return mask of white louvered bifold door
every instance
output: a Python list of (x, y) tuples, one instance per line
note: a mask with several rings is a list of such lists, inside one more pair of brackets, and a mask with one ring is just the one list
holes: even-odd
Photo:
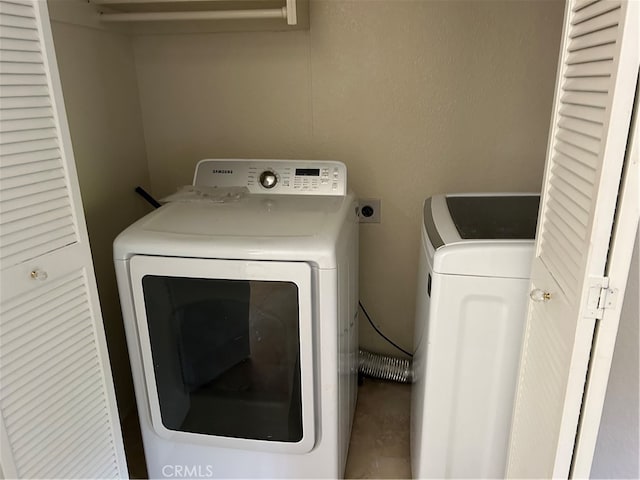
[(127, 470), (90, 251), (54, 52), (46, 2), (42, 0), (0, 0), (0, 365), (0, 457), (2, 473), (8, 478), (127, 478)]
[(507, 477), (564, 478), (569, 476), (596, 319), (603, 315), (598, 306), (598, 293), (606, 284), (605, 269), (627, 140), (638, 72), (638, 1), (569, 0), (566, 7), (564, 28), (536, 241), (536, 255), (533, 262), (531, 292), (536, 301), (530, 300), (511, 433)]

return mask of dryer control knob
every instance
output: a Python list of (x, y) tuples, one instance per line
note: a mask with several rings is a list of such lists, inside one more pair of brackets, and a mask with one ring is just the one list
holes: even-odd
[(260, 184), (265, 188), (270, 189), (276, 186), (278, 180), (276, 175), (273, 171), (267, 170), (262, 172), (259, 178)]

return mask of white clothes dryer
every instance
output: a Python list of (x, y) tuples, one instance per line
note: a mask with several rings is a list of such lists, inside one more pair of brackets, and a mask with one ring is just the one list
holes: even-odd
[(527, 294), (534, 244), (539, 196), (511, 194), (438, 195), (427, 199), (424, 204), (424, 217), (419, 266), (414, 347), (411, 419), (411, 462), (413, 478), (503, 478), (522, 337), (526, 314)]
[(193, 188), (178, 200), (170, 202), (133, 224), (117, 237), (114, 244), (115, 263), (149, 478), (226, 478), (343, 477), (357, 392), (358, 221), (354, 196), (347, 192), (347, 171), (343, 163), (328, 161), (244, 160), (203, 160), (197, 164)]

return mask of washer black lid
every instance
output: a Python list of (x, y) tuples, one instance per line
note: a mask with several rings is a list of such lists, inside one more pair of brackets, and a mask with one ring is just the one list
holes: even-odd
[(446, 197), (447, 205), (456, 228), (461, 238), (466, 239), (535, 239), (539, 203), (540, 195), (512, 195), (510, 196), (456, 196)]

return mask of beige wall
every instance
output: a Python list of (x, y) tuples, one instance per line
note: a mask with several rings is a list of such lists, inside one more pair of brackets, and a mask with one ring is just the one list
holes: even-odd
[[(265, 158), (336, 159), (347, 163), (351, 187), (360, 197), (377, 197), (382, 199), (382, 224), (361, 226), (361, 300), (380, 327), (407, 349), (412, 347), (416, 265), (423, 198), (434, 193), (458, 191), (536, 191), (540, 189), (552, 99), (563, 10), (563, 1), (501, 1), (311, 0), (311, 31), (270, 33), (230, 33), (134, 37), (134, 47), (151, 181), (153, 192), (161, 196), (190, 181), (195, 161), (208, 157), (261, 157)], [(363, 322), (361, 326), (361, 345), (374, 351), (395, 352)]]
[(98, 286), (110, 357), (121, 415), (127, 414), (134, 405), (132, 385), (112, 258), (112, 243), (115, 236), (129, 224), (146, 213), (150, 209), (134, 192), (135, 185), (149, 185), (148, 174), (132, 48), (130, 38), (119, 34), (58, 21), (59, 13), (55, 9), (59, 2), (50, 2), (52, 28), (68, 118)]

